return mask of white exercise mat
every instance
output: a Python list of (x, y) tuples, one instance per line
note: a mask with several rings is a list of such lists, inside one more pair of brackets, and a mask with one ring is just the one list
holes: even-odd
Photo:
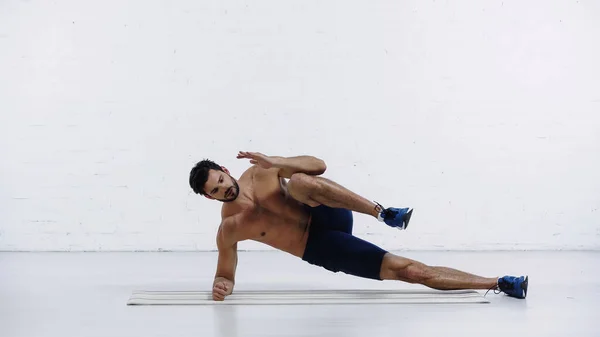
[(328, 304), (413, 304), (476, 303), (491, 303), (479, 293), (471, 290), (442, 291), (430, 290), (302, 290), (244, 291), (235, 291), (223, 301), (213, 301), (211, 292), (205, 291), (134, 291), (127, 304), (132, 305), (269, 305)]

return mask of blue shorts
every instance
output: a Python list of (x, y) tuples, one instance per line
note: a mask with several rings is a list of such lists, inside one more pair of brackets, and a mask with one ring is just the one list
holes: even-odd
[(302, 259), (311, 264), (319, 266), (333, 272), (343, 272), (347, 274), (370, 279), (381, 280), (380, 273), (383, 258), (387, 251), (373, 244), (352, 235), (353, 223), (353, 218), (351, 210), (330, 207), (322, 205), (313, 208), (308, 206), (311, 217), (311, 221), (306, 248)]

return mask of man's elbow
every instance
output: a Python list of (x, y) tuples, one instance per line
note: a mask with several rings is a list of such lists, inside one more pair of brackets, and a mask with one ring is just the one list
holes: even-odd
[(315, 159), (315, 175), (319, 175), (324, 174), (327, 168), (326, 164), (322, 159), (316, 158)]

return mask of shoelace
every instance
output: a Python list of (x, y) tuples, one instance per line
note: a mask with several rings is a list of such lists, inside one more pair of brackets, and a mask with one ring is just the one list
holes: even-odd
[(394, 212), (387, 209), (379, 203), (376, 201), (373, 202), (381, 209), (380, 212), (385, 219), (389, 218), (393, 213)]
[(505, 282), (504, 280), (500, 280), (499, 279), (498, 284), (487, 290), (484, 296), (485, 297), (489, 291), (493, 289), (495, 294), (499, 294), (505, 291), (501, 290), (500, 283), (502, 283), (505, 289), (508, 290), (513, 290), (514, 288), (514, 284), (509, 282)]
[(488, 293), (489, 291), (493, 289), (495, 294), (499, 294), (503, 291), (501, 289), (500, 291), (499, 285), (496, 285), (488, 289), (484, 295), (484, 298)]

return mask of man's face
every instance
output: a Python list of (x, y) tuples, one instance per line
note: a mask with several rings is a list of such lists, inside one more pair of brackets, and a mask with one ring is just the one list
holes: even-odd
[(239, 193), (239, 186), (236, 180), (232, 177), (226, 172), (210, 169), (207, 180), (204, 187), (204, 191), (208, 194), (209, 197), (217, 200), (225, 202), (229, 202), (234, 200), (238, 197)]

